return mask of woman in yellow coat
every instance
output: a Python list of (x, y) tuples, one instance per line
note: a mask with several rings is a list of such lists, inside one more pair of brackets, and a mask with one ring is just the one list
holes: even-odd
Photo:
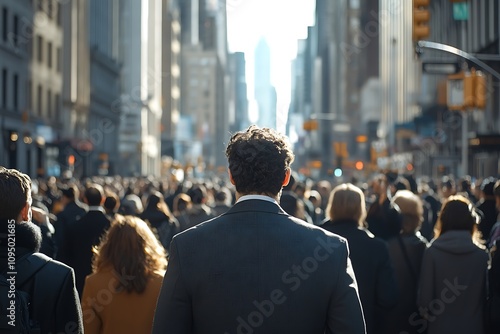
[(155, 308), (167, 263), (164, 249), (158, 241), (146, 223), (137, 217), (118, 215), (100, 244), (94, 251), (93, 274), (87, 276), (82, 297), (82, 308), (84, 319), (84, 329), (86, 334), (147, 333), (151, 332)]

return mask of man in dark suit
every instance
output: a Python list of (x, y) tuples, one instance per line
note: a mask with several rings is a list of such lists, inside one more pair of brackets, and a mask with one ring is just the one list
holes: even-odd
[[(10, 282), (15, 282), (16, 288), (29, 295), (29, 312), (31, 333), (83, 333), (82, 312), (79, 299), (75, 287), (75, 276), (72, 268), (39, 252), (42, 240), (40, 228), (32, 222), (32, 214), (31, 181), (29, 176), (14, 169), (6, 169), (0, 165), (0, 273)], [(22, 314), (15, 314), (15, 306), (20, 306), (17, 296), (0, 295), (1, 302), (5, 301), (14, 306), (14, 314), (2, 302), (2, 316), (0, 322), (0, 333), (6, 333), (20, 332), (22, 325)], [(11, 322), (15, 322), (16, 328), (11, 327)]]
[(330, 333), (365, 333), (365, 327), (355, 279), (350, 262), (347, 243), (345, 239), (286, 214), (278, 204), (282, 187), (288, 183), (290, 176), (290, 166), (294, 157), (286, 138), (273, 130), (251, 126), (247, 131), (236, 133), (231, 139), (226, 150), (229, 163), (229, 174), (231, 182), (235, 185), (237, 202), (228, 212), (216, 218), (202, 223), (175, 236), (171, 244), (170, 260), (158, 301), (152, 333), (186, 334), (257, 333), (317, 334)]
[[(55, 234), (56, 246), (59, 248), (63, 247), (64, 239), (67, 233), (67, 227), (73, 224), (87, 213), (87, 207), (78, 200), (79, 195), (79, 191), (76, 185), (70, 185), (65, 187), (61, 190), (62, 196), (61, 201), (64, 206), (63, 210), (56, 215), (57, 219), (55, 223)], [(56, 256), (59, 261), (66, 262), (65, 254), (60, 252)]]
[(102, 205), (105, 199), (103, 188), (97, 184), (91, 184), (86, 189), (84, 195), (84, 200), (88, 207), (88, 212), (73, 224), (67, 226), (67, 232), (63, 242), (63, 246), (61, 250), (61, 257), (65, 259), (66, 263), (74, 269), (76, 278), (76, 285), (80, 296), (82, 294), (86, 276), (92, 273), (92, 260), (93, 254), (92, 250), (93, 246), (98, 245), (101, 238), (110, 225), (110, 221), (106, 215)]

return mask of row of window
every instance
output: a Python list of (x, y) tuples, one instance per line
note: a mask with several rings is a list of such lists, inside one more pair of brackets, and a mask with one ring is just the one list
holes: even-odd
[(69, 1), (55, 0), (37, 0), (37, 11), (40, 11), (45, 13), (50, 20), (55, 19), (58, 26), (61, 26), (62, 22), (62, 11), (61, 2), (68, 3), (69, 3)]
[[(38, 83), (36, 91), (36, 108), (34, 109), (36, 116), (45, 116), (49, 119), (60, 120), (61, 99), (59, 93), (53, 94), (52, 89), (46, 89), (44, 92), (44, 87)], [(32, 94), (32, 86), (31, 82), (28, 82), (28, 106), (30, 110), (33, 110), (32, 102), (31, 98)], [(43, 98), (45, 93), (45, 99)], [(44, 111), (44, 106), (46, 107)]]
[[(46, 116), (50, 119), (60, 120), (61, 98), (59, 93), (53, 93), (51, 89), (44, 90), (44, 87), (40, 84), (37, 85), (36, 94), (36, 98), (32, 99), (33, 95), (31, 80), (27, 82), (27, 105), (28, 109), (33, 110), (37, 116)], [(13, 73), (11, 78), (9, 78), (9, 73), (6, 67), (1, 70), (1, 90), (0, 101), (2, 109), (20, 111), (21, 107), (19, 103), (20, 101), (20, 92), (19, 87), (20, 83), (19, 74)], [(36, 100), (36, 106), (31, 105), (33, 100)], [(13, 98), (9, 102), (9, 94)]]
[(61, 47), (54, 48), (53, 43), (49, 41), (45, 44), (42, 36), (38, 35), (36, 39), (37, 46), (36, 47), (37, 52), (36, 53), (36, 58), (39, 63), (44, 63), (44, 47), (46, 44), (46, 64), (49, 69), (53, 68), (53, 54), (55, 49), (56, 62), (55, 67), (57, 72), (61, 72), (62, 68), (61, 57), (62, 50)]

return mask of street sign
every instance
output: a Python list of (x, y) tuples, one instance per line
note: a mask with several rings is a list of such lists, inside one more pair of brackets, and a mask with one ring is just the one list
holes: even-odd
[(423, 62), (422, 65), (422, 69), (423, 73), (429, 74), (446, 75), (455, 74), (460, 72), (461, 68), (459, 63), (457, 62)]
[(464, 21), (468, 20), (468, 12), (469, 14), (468, 6), (467, 2), (463, 2), (453, 3), (453, 19), (457, 21)]

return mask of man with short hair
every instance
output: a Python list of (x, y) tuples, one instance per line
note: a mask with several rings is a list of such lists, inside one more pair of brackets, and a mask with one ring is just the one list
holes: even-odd
[[(40, 228), (31, 222), (31, 181), (28, 176), (14, 169), (7, 169), (0, 166), (0, 256), (1, 260), (0, 271), (9, 279), (16, 278), (16, 289), (27, 292), (30, 296), (30, 317), (33, 321), (34, 326), (39, 327), (40, 333), (83, 333), (82, 314), (80, 303), (75, 287), (75, 279), (73, 269), (38, 252), (40, 248), (42, 239)], [(12, 251), (11, 243), (15, 243), (15, 263), (12, 263), (8, 256)], [(7, 318), (5, 314), (6, 310), (2, 310), (2, 326)], [(20, 313), (16, 319), (16, 326), (19, 326)]]
[(88, 212), (74, 223), (68, 226), (61, 251), (61, 255), (66, 261), (64, 262), (74, 268), (75, 272), (77, 289), (80, 297), (82, 294), (86, 276), (92, 273), (92, 269), (93, 247), (99, 244), (100, 239), (108, 229), (111, 223), (102, 206), (105, 200), (103, 188), (97, 184), (89, 184), (84, 193), (84, 200), (88, 207)]
[[(79, 201), (79, 191), (76, 185), (70, 184), (61, 189), (61, 203), (63, 206), (63, 210), (56, 215), (57, 219), (55, 223), (55, 227), (56, 231), (55, 236), (56, 244), (58, 248), (62, 249), (67, 232), (67, 228), (73, 224), (87, 213), (87, 207)], [(58, 253), (56, 256), (59, 261), (66, 262), (64, 251)]]
[(172, 241), (169, 264), (158, 301), (152, 333), (188, 334), (253, 333), (321, 334), (328, 333), (365, 333), (364, 319), (359, 299), (355, 277), (350, 263), (348, 247), (345, 239), (286, 214), (278, 203), (283, 186), (289, 181), (294, 156), (285, 137), (274, 130), (252, 126), (243, 132), (239, 132), (232, 136), (226, 150), (229, 166), (229, 177), (236, 190), (237, 201), (233, 207), (220, 216), (202, 223), (175, 236)]

